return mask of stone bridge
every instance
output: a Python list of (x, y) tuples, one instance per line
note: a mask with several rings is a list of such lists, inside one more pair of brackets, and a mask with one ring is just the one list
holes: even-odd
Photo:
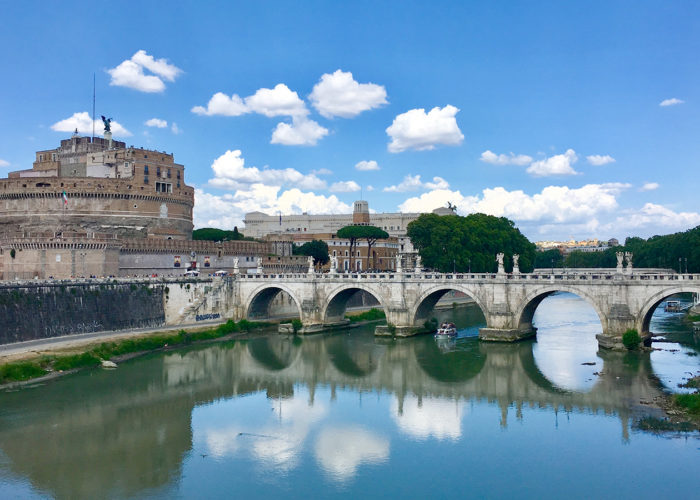
[(343, 323), (349, 297), (361, 290), (375, 297), (386, 314), (387, 324), (376, 327), (376, 335), (410, 336), (425, 331), (425, 322), (431, 318), (433, 308), (439, 299), (449, 291), (459, 291), (471, 297), (481, 310), (486, 320), (486, 327), (480, 330), (480, 339), (491, 341), (514, 341), (534, 336), (536, 331), (532, 324), (534, 313), (543, 299), (554, 292), (570, 292), (586, 300), (595, 310), (600, 318), (602, 331), (598, 338), (601, 348), (622, 348), (622, 334), (628, 329), (636, 329), (646, 343), (650, 338), (649, 325), (652, 314), (658, 305), (668, 297), (680, 293), (700, 293), (700, 274), (678, 274), (668, 271), (638, 269), (626, 272), (612, 270), (604, 272), (578, 270), (556, 273), (432, 273), (428, 272), (340, 274), (336, 273), (264, 274), (240, 274), (227, 278), (233, 311), (226, 312), (236, 318), (258, 319), (274, 316), (273, 299), (284, 291), (296, 305), (303, 325), (301, 333), (311, 333)]

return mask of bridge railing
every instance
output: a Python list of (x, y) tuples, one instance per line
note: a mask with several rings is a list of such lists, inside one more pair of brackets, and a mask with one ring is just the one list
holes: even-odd
[(377, 281), (406, 280), (437, 281), (474, 281), (479, 282), (499, 280), (522, 282), (536, 281), (545, 282), (578, 282), (627, 281), (700, 281), (700, 274), (655, 273), (635, 272), (630, 274), (613, 272), (605, 273), (595, 273), (562, 271), (551, 273), (522, 273), (518, 274), (506, 273), (501, 274), (493, 273), (437, 273), (433, 272), (409, 273), (279, 273), (245, 274), (232, 275), (233, 279), (250, 280), (285, 280), (289, 281), (310, 280)]

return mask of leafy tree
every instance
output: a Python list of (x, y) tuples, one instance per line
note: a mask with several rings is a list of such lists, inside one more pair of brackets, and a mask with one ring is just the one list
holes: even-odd
[(492, 272), (497, 269), (496, 254), (502, 251), (505, 255), (504, 263), (507, 269), (512, 268), (512, 254), (520, 254), (519, 267), (524, 272), (531, 272), (535, 262), (535, 246), (507, 218), (490, 216), (478, 213), (464, 217), (456, 215), (439, 216), (435, 214), (424, 214), (408, 225), (407, 232), (414, 246), (419, 252), (426, 267), (438, 269), (443, 272), (453, 271), (464, 272), (470, 269), (475, 272)]
[(563, 265), (564, 259), (562, 254), (559, 249), (554, 248), (549, 250), (536, 252), (534, 268), (541, 268), (562, 267)]
[[(337, 233), (338, 238), (349, 239), (350, 241), (350, 251), (351, 255), (350, 264), (351, 269), (354, 269), (353, 264), (353, 251), (358, 239), (362, 239), (366, 240), (368, 245), (367, 258), (367, 266), (369, 267), (371, 252), (371, 247), (375, 244), (378, 239), (385, 239), (389, 237), (388, 233), (380, 228), (374, 226), (360, 225), (353, 225), (351, 226), (346, 226), (338, 230)], [(376, 267), (376, 263), (373, 261), (373, 267)]]
[(293, 246), (293, 253), (297, 255), (303, 255), (312, 256), (316, 265), (325, 265), (329, 260), (329, 251), (328, 246), (324, 241), (318, 240), (312, 240), (298, 247)]
[(192, 231), (192, 240), (222, 241), (251, 240), (255, 240), (252, 238), (244, 237), (238, 230), (236, 226), (232, 231), (225, 230), (214, 228), (203, 228)]

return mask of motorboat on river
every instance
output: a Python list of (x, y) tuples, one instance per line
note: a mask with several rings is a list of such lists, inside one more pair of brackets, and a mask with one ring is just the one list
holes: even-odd
[(453, 337), (457, 335), (457, 331), (456, 327), (453, 323), (449, 322), (443, 322), (437, 330), (435, 334), (435, 338)]

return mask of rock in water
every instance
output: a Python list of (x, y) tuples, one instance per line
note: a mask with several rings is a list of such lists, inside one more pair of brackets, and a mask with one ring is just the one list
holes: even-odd
[(103, 360), (100, 365), (104, 368), (117, 368), (117, 364), (111, 361), (107, 360)]

